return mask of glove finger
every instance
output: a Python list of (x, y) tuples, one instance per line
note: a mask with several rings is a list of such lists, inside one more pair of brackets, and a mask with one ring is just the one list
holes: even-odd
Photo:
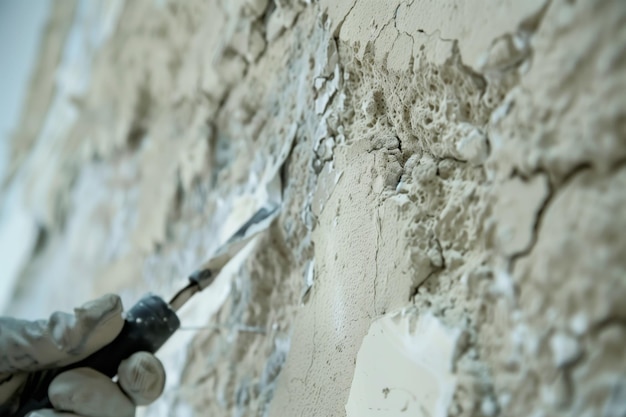
[(136, 405), (146, 405), (151, 403), (157, 399), (162, 393), (165, 385), (165, 371), (163, 366), (159, 359), (155, 356), (147, 352), (139, 352), (132, 355), (121, 363), (118, 369), (118, 382), (121, 388), (134, 403)]
[(134, 404), (110, 378), (90, 368), (76, 368), (58, 375), (51, 383), (48, 390), (48, 396), (55, 409), (71, 412), (87, 417), (134, 417), (135, 408)]
[(82, 417), (78, 415), (71, 413), (60, 412), (50, 409), (45, 409), (41, 410), (38, 410), (30, 413), (25, 416), (27, 417)]
[(7, 318), (0, 318), (0, 354), (0, 373), (30, 372), (37, 370), (58, 367), (81, 360), (110, 342), (118, 335), (124, 324), (121, 301), (117, 295), (106, 295), (75, 309), (74, 314), (58, 312), (52, 314), (48, 320), (29, 321)]

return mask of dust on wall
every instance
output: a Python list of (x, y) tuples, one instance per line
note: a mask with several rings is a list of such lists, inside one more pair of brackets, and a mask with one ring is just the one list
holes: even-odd
[[(237, 274), (224, 283), (227, 292), (190, 343), (186, 354), (169, 364), (173, 381), (161, 402), (145, 410), (146, 414), (194, 412), (198, 415), (345, 416), (362, 342), (377, 319), (402, 316), (429, 317), (456, 336), (444, 340), (450, 374), (440, 391), (452, 393), (440, 415), (463, 416), (623, 415), (626, 401), (624, 330), (626, 284), (624, 188), (625, 184), (626, 6), (610, 1), (459, 2), (393, 1), (241, 1), (229, 2), (126, 2), (116, 21), (116, 28), (95, 55), (86, 93), (72, 99), (79, 116), (56, 144), (55, 172), (37, 192), (35, 215), (47, 236), (23, 272), (13, 309), (19, 311), (43, 281), (48, 294), (63, 294), (68, 284), (83, 290), (60, 298), (70, 304), (105, 291), (121, 291), (129, 304), (146, 290), (168, 293), (219, 244), (227, 212), (253, 207), (265, 168), (288, 143), (289, 157), (281, 170), (283, 207), (280, 217)], [(414, 386), (382, 388), (376, 404), (392, 404), (393, 389), (418, 390), (430, 381), (415, 381)], [(24, 183), (38, 183), (37, 172), (29, 172)], [(16, 142), (16, 156), (29, 153)]]

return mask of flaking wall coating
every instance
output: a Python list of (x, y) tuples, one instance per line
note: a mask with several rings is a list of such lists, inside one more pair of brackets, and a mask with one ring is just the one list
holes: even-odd
[[(373, 319), (409, 305), (461, 332), (455, 352), (455, 392), (447, 414), (451, 416), (620, 416), (626, 403), (624, 331), (626, 284), (625, 203), (626, 113), (626, 7), (619, 1), (464, 2), (460, 1), (247, 1), (224, 2), (125, 3), (114, 32), (95, 58), (88, 94), (75, 100), (80, 117), (62, 143), (55, 177), (31, 192), (47, 237), (23, 274), (14, 310), (41, 290), (73, 305), (104, 291), (120, 291), (130, 301), (146, 290), (168, 293), (216, 247), (222, 213), (254, 193), (264, 168), (287, 140), (294, 143), (282, 172), (284, 205), (280, 217), (230, 284), (229, 296), (210, 321), (221, 326), (199, 331), (189, 346), (180, 381), (147, 415), (191, 409), (198, 415), (342, 416), (349, 393), (357, 353)], [(28, 144), (14, 143), (16, 155), (28, 154)], [(67, 284), (84, 290), (67, 295)]]

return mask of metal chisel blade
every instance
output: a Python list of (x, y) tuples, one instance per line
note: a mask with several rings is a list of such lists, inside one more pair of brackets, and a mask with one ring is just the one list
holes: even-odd
[(176, 311), (190, 299), (193, 295), (209, 286), (217, 277), (226, 264), (233, 258), (253, 239), (260, 233), (268, 228), (279, 213), (280, 206), (276, 205), (271, 207), (263, 207), (253, 214), (251, 218), (242, 225), (216, 252), (204, 265), (189, 276), (190, 284), (177, 293), (169, 303), (172, 309)]

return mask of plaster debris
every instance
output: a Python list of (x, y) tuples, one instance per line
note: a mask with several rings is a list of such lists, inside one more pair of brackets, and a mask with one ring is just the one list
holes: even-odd
[(498, 222), (497, 229), (497, 239), (499, 250), (508, 255), (512, 255), (525, 251), (530, 247), (533, 237), (533, 227), (542, 205), (548, 197), (549, 190), (548, 179), (540, 174), (526, 181), (520, 178), (515, 178), (504, 182), (501, 186), (501, 195), (494, 209), (494, 215)]
[(577, 335), (582, 335), (588, 330), (589, 326), (588, 318), (585, 313), (579, 312), (573, 316), (570, 320), (570, 329)]
[(580, 355), (582, 353), (579, 342), (574, 338), (564, 333), (555, 333), (550, 340), (550, 345), (556, 366), (561, 367), (571, 363), (577, 359)]
[(304, 285), (302, 295), (302, 299), (305, 303), (310, 293), (310, 291), (314, 283), (315, 276), (314, 261), (310, 261), (305, 265), (304, 276)]
[(483, 415), (487, 417), (491, 417), (497, 415), (498, 409), (497, 405), (495, 402), (493, 398), (487, 397), (488, 398), (484, 398), (481, 404), (481, 411)]
[(488, 155), (488, 144), (485, 135), (475, 127), (464, 123), (461, 123), (458, 128), (460, 136), (461, 136), (456, 145), (456, 149), (460, 159), (466, 160), (475, 165), (480, 165), (485, 161)]

